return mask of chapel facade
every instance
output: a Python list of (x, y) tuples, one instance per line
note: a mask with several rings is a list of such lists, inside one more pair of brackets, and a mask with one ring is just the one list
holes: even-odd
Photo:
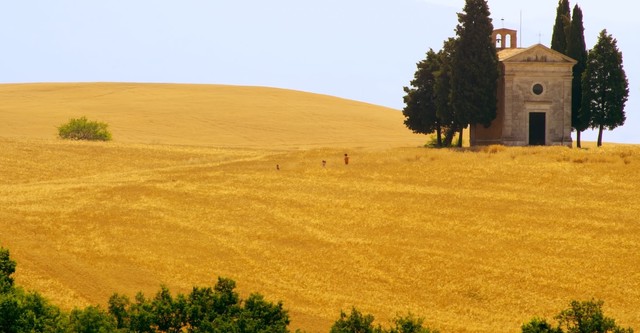
[(572, 147), (571, 126), (572, 69), (576, 61), (541, 44), (537, 44), (527, 48), (517, 48), (517, 31), (509, 29), (498, 29), (493, 32), (492, 38), (498, 53), (500, 73), (497, 92), (497, 116), (487, 129), (482, 124), (470, 125), (470, 142), (472, 146), (496, 144), (511, 146), (542, 145), (562, 145)]

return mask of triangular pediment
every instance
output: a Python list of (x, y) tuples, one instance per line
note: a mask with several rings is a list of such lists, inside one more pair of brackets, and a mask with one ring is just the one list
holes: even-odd
[(575, 60), (561, 53), (551, 49), (541, 44), (537, 44), (527, 48), (522, 48), (506, 49), (498, 51), (498, 57), (501, 62), (510, 63), (534, 62), (545, 63), (559, 63), (576, 64)]

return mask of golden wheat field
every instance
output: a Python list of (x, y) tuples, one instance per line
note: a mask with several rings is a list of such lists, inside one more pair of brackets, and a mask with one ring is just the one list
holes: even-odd
[[(7, 104), (0, 113), (0, 245), (9, 248), (17, 261), (16, 284), (40, 292), (65, 309), (105, 303), (114, 291), (132, 296), (139, 290), (151, 296), (164, 283), (174, 292), (188, 292), (192, 286), (214, 285), (218, 275), (234, 279), (242, 296), (257, 291), (273, 301), (282, 300), (292, 316), (291, 328), (326, 333), (341, 311), (355, 307), (384, 323), (399, 314), (410, 312), (425, 319), (427, 326), (446, 332), (518, 332), (521, 324), (538, 315), (550, 319), (573, 300), (604, 299), (606, 313), (623, 326), (640, 327), (640, 145), (614, 145), (580, 150), (561, 147), (509, 148), (495, 146), (474, 150), (436, 150), (417, 147), (427, 139), (413, 135), (403, 127), (398, 111), (378, 109), (376, 119), (368, 119), (365, 112), (328, 123), (315, 117), (313, 126), (332, 130), (334, 139), (305, 132), (302, 139), (287, 131), (292, 143), (277, 143), (284, 127), (268, 135), (269, 128), (259, 129), (260, 138), (229, 116), (227, 128), (203, 133), (199, 119), (217, 120), (186, 108), (173, 118), (169, 107), (147, 119), (141, 110), (162, 109), (162, 105), (142, 109), (86, 111), (89, 118), (98, 118), (113, 125), (114, 141), (106, 143), (68, 142), (54, 139), (55, 126), (74, 115), (63, 110), (90, 110), (101, 105), (90, 97), (83, 102), (60, 90), (40, 104), (40, 97), (16, 101), (13, 117), (6, 114)], [(312, 105), (318, 96), (280, 90)], [(10, 99), (12, 87), (0, 87), (2, 101)], [(159, 86), (167, 100), (172, 100), (169, 86)], [(274, 115), (265, 126), (278, 126), (280, 115)], [(318, 97), (333, 101), (332, 109), (340, 110), (341, 102), (325, 96)], [(235, 142), (232, 138), (234, 125), (242, 135)], [(349, 165), (343, 165), (344, 152), (351, 156)], [(181, 86), (179, 94), (189, 95), (187, 87)], [(46, 119), (25, 123), (35, 115)], [(252, 90), (257, 100), (263, 97), (260, 91)], [(299, 110), (299, 100), (287, 110)], [(153, 87), (140, 88), (153, 96)], [(400, 125), (382, 123), (394, 118)], [(175, 97), (174, 106), (180, 105), (181, 95)], [(130, 108), (123, 96), (121, 108)], [(176, 131), (165, 138), (161, 131)], [(150, 127), (136, 128), (137, 121)]]
[(53, 138), (56, 134), (56, 127), (70, 119), (83, 116), (108, 123), (116, 142), (135, 143), (289, 149), (317, 147), (392, 147), (409, 143), (417, 145), (424, 142), (424, 138), (413, 134), (404, 127), (400, 113), (388, 108), (329, 96), (276, 88), (212, 85), (111, 83), (43, 83), (39, 84), (0, 84), (0, 137)]

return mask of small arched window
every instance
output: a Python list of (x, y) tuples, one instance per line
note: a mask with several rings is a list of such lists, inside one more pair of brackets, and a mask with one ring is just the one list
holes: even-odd
[(502, 46), (504, 41), (503, 36), (501, 34), (497, 34), (495, 39), (496, 43), (496, 48), (499, 49), (503, 48), (503, 46)]

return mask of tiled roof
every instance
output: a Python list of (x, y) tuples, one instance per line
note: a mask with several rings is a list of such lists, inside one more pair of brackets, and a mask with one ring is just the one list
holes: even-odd
[[(526, 48), (518, 48), (502, 49), (497, 51), (498, 58), (501, 63), (509, 59), (514, 58), (522, 53), (527, 52), (531, 50), (532, 52), (536, 50), (538, 51), (533, 53), (537, 62), (537, 56), (543, 55), (542, 60), (540, 60), (544, 62), (548, 61), (547, 56), (551, 59), (556, 59), (551, 62), (577, 63), (575, 60), (563, 54), (553, 50), (541, 44), (536, 44)], [(525, 60), (528, 61), (533, 61), (531, 60)]]
[(500, 50), (497, 52), (499, 61), (502, 61), (506, 59), (516, 55), (528, 49), (526, 48), (512, 48), (510, 49), (504, 49)]

